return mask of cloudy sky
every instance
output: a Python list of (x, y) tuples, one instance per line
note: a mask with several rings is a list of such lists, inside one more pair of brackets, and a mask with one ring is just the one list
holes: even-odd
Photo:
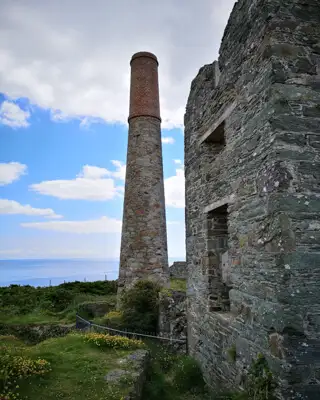
[(159, 59), (159, 70), (162, 132), (169, 254), (171, 258), (183, 259), (185, 255), (184, 237), (183, 115), (191, 82), (201, 66), (216, 60), (224, 28), (235, 0), (165, 0), (159, 1), (129, 0), (58, 0), (52, 1), (30, 0), (1, 0), (0, 17), (0, 258), (56, 258), (79, 257), (116, 259), (119, 255), (126, 156), (130, 61), (131, 55), (138, 51), (152, 51)]

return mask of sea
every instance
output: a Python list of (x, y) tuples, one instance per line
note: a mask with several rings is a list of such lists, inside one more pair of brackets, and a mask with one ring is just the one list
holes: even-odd
[[(93, 259), (17, 259), (15, 260), (12, 259), (8, 260), (0, 260), (0, 286), (8, 286), (12, 284), (38, 286), (54, 286), (66, 282), (81, 281), (114, 280), (118, 278), (119, 264), (119, 260)], [(169, 259), (170, 266), (175, 259)]]

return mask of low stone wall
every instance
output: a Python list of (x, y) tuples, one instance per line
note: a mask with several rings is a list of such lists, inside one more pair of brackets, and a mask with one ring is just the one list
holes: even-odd
[(35, 344), (50, 338), (55, 337), (60, 337), (66, 335), (75, 329), (75, 324), (66, 325), (52, 324), (26, 324), (22, 325), (16, 324), (0, 324), (0, 335), (13, 335), (22, 340), (28, 344)]
[[(182, 340), (186, 338), (187, 334), (187, 308), (186, 293), (178, 291), (166, 290), (160, 292), (159, 304), (159, 333), (165, 337)], [(187, 346), (182, 343), (174, 343), (173, 345), (175, 349), (181, 351), (185, 351)]]
[(174, 262), (170, 268), (169, 267), (170, 276), (171, 278), (186, 279), (187, 279), (187, 273), (186, 262), (182, 261), (178, 261), (180, 262)]
[(116, 304), (112, 302), (108, 301), (102, 301), (96, 302), (98, 301), (94, 301), (90, 302), (86, 302), (79, 304), (78, 308), (77, 310), (80, 315), (87, 316), (88, 318), (101, 317), (108, 313), (110, 311), (115, 308)]
[(130, 387), (128, 393), (124, 399), (125, 400), (140, 400), (142, 395), (143, 387), (146, 380), (148, 367), (150, 362), (150, 353), (146, 350), (138, 350), (124, 358), (119, 360), (119, 365), (121, 368), (110, 371), (105, 377), (108, 384), (116, 386), (121, 384), (124, 380), (130, 384)]

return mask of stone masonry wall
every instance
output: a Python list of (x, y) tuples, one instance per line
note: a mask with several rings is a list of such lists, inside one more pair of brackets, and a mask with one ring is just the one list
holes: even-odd
[(120, 263), (119, 279), (118, 283), (120, 290), (124, 284), (127, 288), (136, 281), (142, 279), (149, 279), (163, 284), (167, 282), (169, 274), (168, 267), (166, 225), (162, 158), (161, 147), (160, 120), (152, 117), (139, 117), (131, 120), (129, 127), (129, 137), (127, 161), (126, 183)]
[[(189, 350), (201, 363), (208, 383), (214, 386), (235, 387), (241, 384), (247, 368), (258, 353), (263, 353), (280, 384), (282, 397), (286, 399), (319, 399), (320, 385), (320, 103), (320, 2), (316, 0), (239, 0), (235, 5), (224, 34), (218, 62), (202, 67), (192, 83), (185, 116), (186, 236), (188, 283), (188, 336)], [(230, 348), (236, 348), (236, 360), (231, 363), (227, 353)]]
[[(187, 304), (186, 293), (179, 291), (165, 290), (159, 293), (159, 334), (162, 336), (173, 339), (186, 340), (187, 332)], [(186, 353), (186, 343), (174, 342), (170, 344), (174, 349)]]
[(169, 269), (170, 275), (170, 277), (180, 279), (186, 279), (187, 277), (187, 275), (186, 262), (181, 261), (177, 261), (172, 264)]

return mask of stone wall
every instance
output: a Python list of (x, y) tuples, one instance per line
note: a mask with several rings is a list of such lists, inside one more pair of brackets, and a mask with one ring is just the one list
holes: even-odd
[[(318, 399), (320, 389), (320, 173), (320, 2), (316, 0), (239, 0), (235, 5), (224, 34), (218, 62), (202, 67), (192, 83), (185, 116), (186, 236), (188, 283), (188, 340), (190, 352), (201, 362), (208, 384), (235, 387), (240, 383), (249, 364), (260, 353), (264, 354), (275, 376), (279, 378), (282, 396), (286, 399)], [(235, 362), (230, 362), (228, 354), (229, 349), (236, 349)]]
[(136, 350), (135, 352), (119, 360), (119, 365), (121, 368), (109, 371), (105, 378), (112, 391), (113, 386), (114, 388), (120, 387), (123, 391), (124, 383), (129, 386), (126, 390), (127, 394), (120, 399), (127, 400), (140, 400), (142, 397), (143, 389), (147, 376), (150, 363), (150, 353), (146, 350)]
[(176, 261), (171, 265), (169, 269), (170, 277), (172, 278), (183, 279), (187, 279), (187, 273), (186, 262), (180, 261)]
[[(184, 292), (168, 290), (163, 290), (165, 291), (160, 292), (159, 311), (159, 334), (162, 336), (173, 339), (185, 340), (187, 336), (187, 306), (186, 295)], [(174, 346), (175, 349), (184, 352), (186, 351), (186, 344), (182, 343), (175, 343)]]

